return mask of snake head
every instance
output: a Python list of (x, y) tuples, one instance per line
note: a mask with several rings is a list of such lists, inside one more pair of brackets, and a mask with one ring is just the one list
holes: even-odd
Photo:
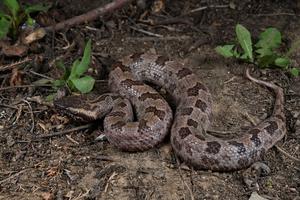
[(53, 102), (55, 108), (58, 113), (69, 117), (76, 121), (81, 122), (88, 122), (96, 120), (99, 118), (99, 115), (96, 103), (91, 103), (88, 97), (83, 95), (78, 95), (80, 96), (69, 96), (58, 99)]

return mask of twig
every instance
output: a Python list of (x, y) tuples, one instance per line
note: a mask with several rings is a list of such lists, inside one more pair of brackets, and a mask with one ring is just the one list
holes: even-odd
[(192, 189), (191, 189), (184, 179), (183, 178), (183, 174), (182, 176), (180, 164), (178, 159), (176, 155), (176, 160), (178, 167), (179, 174), (182, 180), (182, 181), (187, 188), (190, 194), (191, 200), (195, 200)]
[(0, 104), (0, 107), (5, 107), (17, 110), (20, 108), (17, 108), (17, 107), (6, 104)]
[(280, 152), (289, 158), (295, 161), (300, 163), (300, 159), (297, 158), (291, 155), (277, 145), (274, 146), (280, 151), (278, 152)]
[(131, 26), (129, 26), (130, 28), (134, 30), (145, 34), (151, 36), (162, 38), (164, 36), (162, 35), (153, 33), (145, 30), (141, 29)]
[(30, 70), (29, 72), (34, 75), (44, 78), (50, 80), (54, 80), (54, 79), (50, 77), (43, 74), (38, 73), (34, 71)]
[(99, 7), (86, 13), (72, 18), (61, 22), (51, 26), (46, 27), (45, 29), (47, 32), (52, 31), (57, 31), (63, 29), (67, 27), (69, 28), (82, 23), (95, 20), (96, 19), (101, 15), (106, 15), (104, 14), (110, 13), (118, 9), (123, 7), (123, 6), (131, 1), (132, 0), (116, 0), (112, 2), (107, 4), (102, 7)]
[(269, 16), (277, 16), (281, 15), (292, 16), (300, 16), (300, 15), (298, 15), (294, 13), (264, 13), (266, 14), (263, 13), (261, 14), (251, 14), (254, 16), (258, 16), (259, 17), (264, 16), (262, 17)]
[(258, 125), (257, 124), (253, 118), (246, 112), (247, 113), (240, 113), (245, 117), (246, 117), (247, 120), (254, 126)]
[(36, 87), (50, 87), (53, 85), (49, 84), (39, 84), (33, 85), (35, 84), (31, 84), (29, 85), (20, 85), (12, 86), (4, 87), (0, 88), (0, 91), (5, 90), (13, 89), (17, 88), (21, 88)]
[(44, 139), (58, 136), (62, 136), (67, 134), (71, 132), (77, 131), (85, 129), (92, 127), (93, 124), (88, 124), (84, 125), (77, 127), (66, 130), (61, 131), (52, 133), (51, 134), (43, 135), (36, 137), (31, 141), (41, 141), (39, 140)]
[(8, 65), (4, 65), (0, 66), (0, 71), (4, 71), (14, 68), (14, 67), (27, 62), (31, 61), (33, 59), (30, 57), (26, 57), (26, 58), (20, 61), (18, 61), (14, 63), (12, 63)]
[(178, 41), (184, 41), (192, 38), (189, 36), (167, 36), (165, 37), (129, 37), (125, 38), (128, 40), (143, 41), (169, 41), (173, 40)]
[(227, 8), (230, 6), (228, 5), (213, 5), (209, 6), (205, 6), (194, 9), (190, 11), (186, 14), (185, 15), (194, 13), (200, 11), (211, 8)]
[(17, 177), (18, 176), (28, 170), (29, 169), (25, 169), (23, 170), (22, 170), (12, 175), (7, 178), (0, 181), (0, 184), (2, 184), (12, 179), (13, 178)]
[(66, 135), (66, 136), (69, 140), (77, 145), (79, 145), (79, 142), (78, 142), (71, 137), (70, 135)]
[(23, 104), (20, 104), (16, 114), (16, 118), (12, 124), (14, 125), (15, 124), (19, 121), (19, 119), (21, 116), (23, 108)]
[(34, 114), (33, 115), (33, 110), (31, 106), (31, 105), (27, 100), (23, 99), (22, 101), (26, 103), (28, 105), (31, 118), (32, 122), (32, 126), (31, 127), (30, 132), (33, 133), (35, 125)]

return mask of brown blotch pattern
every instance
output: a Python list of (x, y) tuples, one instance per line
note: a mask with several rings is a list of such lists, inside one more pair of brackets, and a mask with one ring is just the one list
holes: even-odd
[(146, 113), (151, 112), (161, 120), (163, 120), (165, 116), (166, 113), (162, 110), (158, 110), (155, 106), (149, 106), (151, 107), (147, 107), (145, 110)]
[(121, 84), (126, 85), (130, 87), (134, 86), (135, 85), (144, 85), (142, 82), (133, 80), (131, 79), (127, 79), (123, 81), (122, 80)]
[(122, 102), (121, 102), (117, 105), (120, 106), (122, 108), (126, 107), (128, 105), (126, 103)]
[(207, 153), (212, 154), (216, 154), (220, 151), (221, 145), (221, 144), (216, 141), (211, 141), (213, 142), (207, 142), (207, 148), (205, 150)]
[(150, 128), (147, 124), (147, 120), (143, 119), (142, 118), (139, 122), (138, 128), (138, 132), (143, 133), (145, 132), (146, 129), (146, 131), (150, 129)]
[(182, 69), (178, 71), (177, 75), (179, 78), (180, 79), (181, 79), (187, 76), (192, 74), (192, 71), (190, 69), (186, 68), (182, 68)]
[(230, 141), (227, 143), (233, 146), (237, 147), (237, 153), (242, 154), (246, 152), (246, 149), (243, 143), (240, 143), (236, 141)]
[(202, 113), (203, 111), (204, 113), (207, 108), (207, 104), (203, 101), (199, 99), (198, 99), (195, 104), (196, 107), (201, 109)]
[(143, 101), (149, 98), (151, 99), (158, 100), (156, 99), (161, 99), (162, 98), (158, 93), (154, 93), (146, 92), (147, 93), (143, 93), (139, 98), (139, 100)]
[(249, 131), (249, 134), (251, 134), (251, 138), (250, 139), (254, 144), (256, 147), (260, 146), (262, 142), (261, 141), (258, 136), (260, 132), (260, 130), (258, 129), (253, 129)]
[(185, 148), (186, 152), (191, 156), (193, 155), (191, 148), (189, 145), (186, 145)]
[(190, 126), (194, 127), (195, 128), (199, 127), (198, 126), (198, 122), (192, 119), (188, 119), (187, 121), (187, 125)]
[(126, 113), (119, 111), (116, 111), (109, 113), (109, 117), (110, 116), (116, 117), (114, 116), (125, 117), (126, 115)]
[(187, 127), (182, 127), (184, 128), (180, 128), (179, 133), (180, 138), (183, 139), (187, 137), (188, 135), (192, 134), (189, 128)]
[(191, 107), (187, 107), (189, 108), (185, 108), (181, 109), (181, 115), (189, 115), (193, 112), (193, 108)]
[(219, 163), (219, 161), (215, 159), (211, 158), (209, 158), (209, 157), (204, 155), (204, 156), (201, 157), (202, 162), (204, 166), (212, 166), (220, 164)]
[(133, 62), (141, 62), (142, 60), (141, 55), (144, 53), (135, 53), (129, 57), (131, 58)]
[(198, 82), (197, 81), (196, 85), (191, 88), (190, 87), (187, 91), (188, 96), (197, 96), (199, 94), (199, 90), (207, 91), (207, 89), (202, 83)]
[(276, 130), (278, 129), (278, 126), (276, 122), (274, 121), (269, 121), (269, 124), (266, 128), (265, 126), (265, 130), (269, 133), (267, 134), (273, 135)]
[(165, 62), (169, 60), (167, 57), (163, 56), (159, 56), (155, 62), (157, 65), (163, 66), (165, 63)]

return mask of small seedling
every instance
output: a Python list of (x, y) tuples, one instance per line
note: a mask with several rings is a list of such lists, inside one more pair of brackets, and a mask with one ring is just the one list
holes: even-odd
[(64, 72), (64, 74), (62, 78), (53, 82), (53, 86), (56, 87), (60, 87), (65, 86), (69, 87), (72, 91), (78, 91), (82, 93), (86, 93), (90, 92), (93, 88), (95, 81), (91, 76), (85, 75), (83, 74), (88, 70), (91, 58), (91, 40), (89, 40), (86, 45), (85, 47), (83, 56), (81, 60), (80, 59), (76, 59), (73, 63), (71, 69), (66, 67), (65, 66), (62, 62), (58, 63), (58, 67), (62, 69)]
[(240, 45), (230, 44), (216, 47), (216, 51), (223, 56), (227, 58), (232, 57), (246, 61), (257, 65), (262, 68), (277, 67), (284, 69), (289, 71), (292, 75), (297, 76), (299, 75), (299, 69), (295, 67), (291, 67), (291, 61), (289, 57), (288, 57), (291, 52), (296, 47), (291, 48), (285, 55), (283, 55), (276, 51), (280, 46), (282, 42), (281, 39), (281, 33), (275, 28), (268, 28), (263, 32), (259, 36), (258, 42), (254, 45), (252, 43), (251, 34), (243, 25), (237, 24), (235, 29), (238, 43)]
[(27, 5), (21, 6), (18, 2), (17, 0), (3, 0), (3, 3), (5, 7), (5, 10), (1, 11), (0, 12), (0, 39), (1, 39), (5, 38), (9, 33), (14, 38), (16, 37), (21, 24), (26, 23), (27, 26), (33, 26), (35, 23), (34, 19), (30, 16), (31, 13), (43, 11), (47, 11), (50, 7), (50, 5), (39, 4), (31, 5)]

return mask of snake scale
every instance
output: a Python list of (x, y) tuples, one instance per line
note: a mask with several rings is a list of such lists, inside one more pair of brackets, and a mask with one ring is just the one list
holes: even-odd
[[(70, 96), (56, 100), (54, 104), (58, 111), (79, 120), (89, 121), (104, 117), (104, 132), (110, 143), (122, 150), (134, 152), (147, 150), (159, 144), (170, 133), (170, 140), (176, 155), (180, 157), (185, 163), (197, 169), (207, 169), (215, 171), (231, 171), (246, 168), (256, 161), (261, 159), (265, 152), (282, 139), (286, 132), (284, 109), (284, 97), (282, 88), (274, 84), (253, 78), (247, 69), (246, 75), (250, 80), (273, 90), (276, 96), (272, 115), (236, 138), (232, 139), (221, 139), (205, 133), (210, 124), (212, 109), (212, 98), (208, 88), (199, 81), (197, 76), (190, 69), (180, 62), (168, 60), (166, 57), (149, 53), (141, 53), (125, 57), (112, 66), (109, 76), (109, 86), (112, 93), (104, 94), (95, 99), (90, 99), (86, 96)], [(159, 93), (143, 82), (150, 82), (164, 87), (174, 100), (176, 107), (174, 115), (169, 105)]]

